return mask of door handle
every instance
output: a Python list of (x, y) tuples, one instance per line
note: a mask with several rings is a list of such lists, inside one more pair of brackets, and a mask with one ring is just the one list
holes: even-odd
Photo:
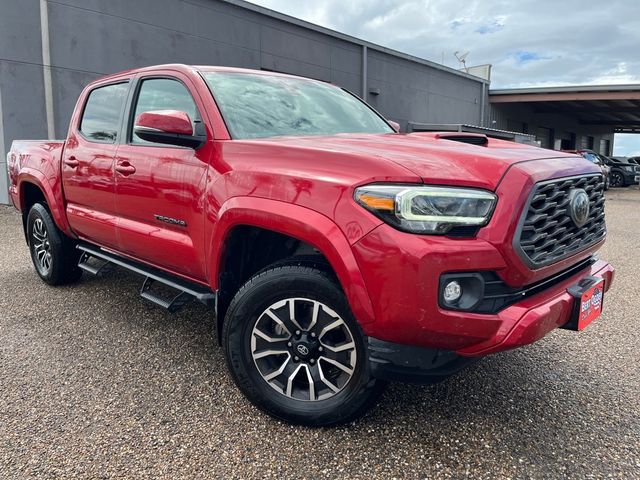
[(73, 156), (71, 156), (64, 160), (65, 165), (70, 166), (68, 167), (74, 168), (78, 166), (79, 165), (79, 161)]
[(134, 166), (127, 162), (123, 162), (116, 164), (115, 170), (121, 174), (126, 176), (132, 174), (136, 172), (136, 168)]

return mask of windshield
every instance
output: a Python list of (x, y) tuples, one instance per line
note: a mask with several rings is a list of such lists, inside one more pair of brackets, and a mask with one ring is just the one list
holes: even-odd
[(594, 163), (599, 164), (601, 163), (599, 158), (594, 154), (590, 152), (582, 152), (582, 156), (588, 160)]
[(349, 93), (337, 87), (317, 81), (301, 78), (275, 76), (233, 72), (202, 72), (203, 76), (213, 94), (232, 137), (238, 139), (263, 138), (277, 136), (286, 136), (331, 135), (343, 133), (394, 133), (393, 129), (378, 115), (364, 103)]

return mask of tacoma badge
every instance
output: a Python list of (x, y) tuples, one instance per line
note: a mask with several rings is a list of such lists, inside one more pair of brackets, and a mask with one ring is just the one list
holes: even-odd
[(158, 220), (167, 223), (184, 227), (187, 225), (185, 221), (164, 216), (155, 214), (154, 216), (156, 220)]

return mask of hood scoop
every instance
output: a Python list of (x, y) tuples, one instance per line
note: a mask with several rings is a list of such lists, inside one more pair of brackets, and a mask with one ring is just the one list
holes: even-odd
[(450, 132), (446, 132), (442, 133), (435, 134), (435, 139), (455, 141), (469, 144), (473, 145), (484, 146), (486, 147), (488, 144), (488, 136), (481, 134), (468, 133)]

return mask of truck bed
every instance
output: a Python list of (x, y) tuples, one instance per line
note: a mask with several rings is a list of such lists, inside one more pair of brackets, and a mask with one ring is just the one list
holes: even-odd
[(41, 179), (51, 185), (60, 184), (61, 180), (61, 160), (65, 142), (64, 140), (48, 140), (17, 140), (13, 141), (7, 158), (8, 164), (10, 194), (14, 203), (17, 208), (21, 209), (17, 187), (18, 179), (18, 175), (29, 176)]

